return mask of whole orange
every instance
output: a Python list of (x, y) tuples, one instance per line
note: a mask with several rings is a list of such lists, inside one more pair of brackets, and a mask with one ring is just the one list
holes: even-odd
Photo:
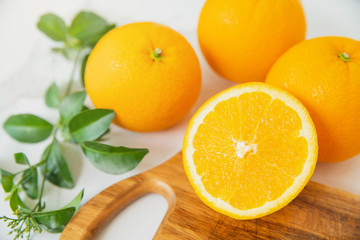
[(85, 72), (85, 88), (95, 107), (112, 109), (116, 112), (115, 123), (129, 130), (145, 132), (165, 129), (175, 124), (184, 117), (194, 104), (199, 94), (201, 86), (201, 72), (198, 59), (192, 47), (182, 35), (166, 26), (149, 22), (140, 22), (126, 25), (116, 28), (107, 33), (97, 44), (89, 56)]
[(288, 51), (274, 64), (267, 77), (266, 82), (273, 84), (285, 89), (297, 97), (308, 109), (316, 127), (318, 135), (319, 147), (319, 161), (326, 162), (333, 162), (342, 161), (360, 153), (360, 58), (360, 42), (348, 38), (340, 37), (322, 37), (305, 41), (295, 46)]
[(198, 37), (201, 49), (210, 66), (220, 75), (229, 80), (237, 82), (264, 81), (268, 71), (279, 56), (281, 56), (288, 48), (305, 39), (306, 24), (303, 10), (299, 0), (207, 0), (202, 10), (199, 21), (198, 28)]

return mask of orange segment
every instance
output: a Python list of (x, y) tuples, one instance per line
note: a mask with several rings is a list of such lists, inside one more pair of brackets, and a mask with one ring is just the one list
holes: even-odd
[(289, 94), (279, 89), (263, 83), (249, 83), (233, 87), (213, 97), (201, 107), (192, 119), (185, 135), (183, 150), (185, 170), (190, 182), (199, 196), (207, 205), (224, 214), (239, 219), (248, 219), (262, 216), (275, 211), (286, 205), (301, 191), (312, 175), (316, 163), (317, 153), (316, 131), (307, 111), (299, 101)]

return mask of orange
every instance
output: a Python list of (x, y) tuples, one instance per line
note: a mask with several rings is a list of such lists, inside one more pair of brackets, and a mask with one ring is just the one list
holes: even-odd
[(264, 83), (246, 83), (228, 89), (216, 95), (206, 102), (196, 113), (191, 120), (186, 132), (183, 145), (184, 167), (189, 180), (201, 200), (213, 209), (236, 219), (251, 219), (269, 214), (283, 207), (296, 197), (309, 180), (315, 168), (317, 156), (317, 142), (316, 131), (312, 121), (306, 109), (295, 97), (280, 89)]
[(140, 22), (126, 25), (116, 28), (107, 33), (97, 44), (90, 54), (85, 71), (85, 88), (95, 107), (100, 108), (112, 109), (116, 112), (115, 123), (129, 130), (145, 132), (164, 129), (173, 125), (182, 119), (192, 107), (199, 95), (201, 84), (201, 72), (198, 59), (192, 47), (182, 35), (166, 26), (149, 22)]
[(198, 37), (201, 49), (206, 59), (210, 65), (218, 74), (227, 79), (236, 82), (264, 81), (268, 71), (279, 56), (292, 46), (305, 39), (306, 24), (303, 10), (299, 0), (207, 0), (202, 10), (199, 21), (198, 28)]
[(293, 47), (280, 58), (274, 65), (268, 75), (266, 81), (267, 82), (285, 89), (297, 97), (307, 108), (316, 126), (319, 142), (319, 161), (324, 162), (336, 162), (345, 160), (359, 153), (360, 153), (360, 109), (360, 42), (348, 38), (340, 37), (323, 37), (305, 41)]

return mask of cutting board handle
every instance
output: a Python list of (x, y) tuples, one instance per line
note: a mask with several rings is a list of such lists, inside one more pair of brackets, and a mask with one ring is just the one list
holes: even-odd
[(170, 206), (172, 206), (175, 200), (175, 194), (171, 187), (162, 181), (143, 173), (124, 180), (115, 184), (98, 194), (81, 208), (79, 210), (71, 221), (71, 224), (68, 225), (63, 232), (60, 238), (62, 240), (70, 240), (74, 239), (81, 240), (89, 240), (94, 238), (94, 236), (98, 230), (100, 228), (110, 220), (120, 211), (134, 201), (143, 196), (150, 193), (156, 193), (160, 194), (166, 198)]
[(297, 198), (284, 208), (274, 213), (258, 219), (243, 221), (237, 220), (226, 216), (213, 210), (204, 204), (197, 196), (186, 177), (183, 166), (181, 152), (165, 163), (153, 169), (115, 184), (97, 195), (82, 207), (74, 216), (66, 227), (60, 239), (65, 240), (92, 240), (98, 229), (109, 221), (116, 214), (136, 199), (148, 193), (158, 193), (165, 197), (170, 205), (153, 239), (157, 240), (212, 239), (224, 239), (228, 240), (251, 239), (360, 239), (360, 196), (345, 192), (316, 183), (310, 181)]

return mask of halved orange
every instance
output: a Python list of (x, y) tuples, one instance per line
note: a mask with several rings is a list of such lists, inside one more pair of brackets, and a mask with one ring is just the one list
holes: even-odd
[(297, 196), (309, 180), (315, 168), (318, 149), (316, 131), (313, 123), (305, 107), (292, 95), (273, 86), (263, 83), (245, 83), (228, 89), (216, 95), (210, 99), (198, 110), (189, 123), (184, 139), (183, 148), (184, 167), (189, 180), (196, 193), (205, 204), (217, 211), (237, 219), (251, 219), (266, 215), (278, 210), (286, 205)]

